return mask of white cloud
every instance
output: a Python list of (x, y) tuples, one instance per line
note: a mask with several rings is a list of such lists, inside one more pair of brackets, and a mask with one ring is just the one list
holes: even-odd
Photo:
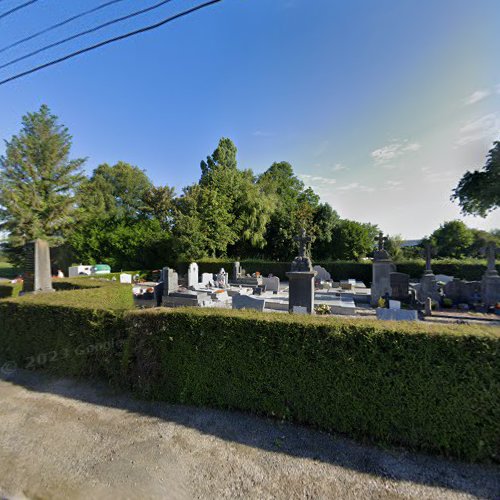
[(492, 113), (469, 122), (462, 126), (459, 130), (460, 137), (456, 142), (457, 145), (462, 146), (481, 139), (489, 139), (493, 140), (498, 134), (500, 130), (500, 124), (496, 115)]
[(400, 157), (408, 152), (414, 152), (420, 149), (421, 145), (415, 142), (411, 143), (407, 140), (402, 141), (396, 141), (389, 144), (373, 151), (370, 155), (374, 158), (376, 165), (381, 165)]
[(402, 183), (401, 181), (397, 181), (389, 180), (385, 183), (389, 186), (394, 187), (400, 186)]
[(464, 100), (464, 104), (467, 105), (471, 105), (476, 103), (482, 100), (491, 95), (491, 94), (490, 90), (485, 89), (481, 89), (474, 92)]
[(336, 172), (339, 171), (345, 170), (348, 168), (339, 162), (332, 167), (332, 171)]
[(402, 190), (402, 186), (401, 188), (402, 183), (401, 181), (391, 180), (387, 180), (385, 190), (392, 191), (398, 191)]
[(362, 185), (357, 182), (355, 182), (336, 188), (340, 191), (350, 191), (354, 190), (362, 192), (372, 192), (375, 190), (374, 188)]
[(302, 174), (298, 176), (303, 179), (306, 183), (319, 187), (320, 187), (325, 184), (332, 185), (336, 183), (336, 179), (332, 178), (329, 178), (321, 176), (314, 176), (307, 174)]

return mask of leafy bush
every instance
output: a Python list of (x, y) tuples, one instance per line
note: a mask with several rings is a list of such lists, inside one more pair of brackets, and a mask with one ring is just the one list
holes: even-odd
[(498, 331), (476, 328), (393, 324), (326, 318), (291, 317), (287, 315), (269, 315), (243, 312), (177, 309), (173, 311), (150, 311), (127, 313), (126, 321), (129, 334), (124, 366), (127, 370), (127, 378), (141, 396), (181, 403), (240, 409), (305, 423), (359, 437), (367, 437), (380, 442), (400, 443), (410, 447), (476, 460), (498, 457), (500, 406), (500, 368), (499, 357), (500, 338)]
[(436, 452), (470, 460), (498, 460), (500, 408), (500, 336), (498, 328), (389, 323), (375, 321), (256, 313), (252, 311), (192, 309), (129, 311), (131, 300), (130, 287), (95, 280), (98, 288), (34, 295), (0, 301), (0, 361), (14, 361), (19, 367), (42, 368), (63, 375), (99, 377), (136, 391), (139, 396), (179, 403), (239, 409), (272, 416), (383, 443), (402, 444), (410, 448)]

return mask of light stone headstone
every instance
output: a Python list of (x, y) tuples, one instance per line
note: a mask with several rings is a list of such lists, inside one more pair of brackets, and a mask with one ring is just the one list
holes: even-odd
[(321, 281), (327, 281), (331, 280), (331, 274), (323, 267), (319, 265), (314, 265), (313, 270), (317, 273), (316, 276), (316, 280)]
[(384, 297), (386, 294), (390, 296), (392, 292), (390, 281), (390, 274), (396, 270), (394, 264), (391, 259), (389, 254), (384, 247), (387, 238), (380, 232), (378, 239), (378, 249), (374, 254), (374, 260), (372, 266), (371, 302), (372, 305), (377, 305), (380, 298)]
[(308, 310), (307, 307), (299, 306), (293, 306), (292, 312), (295, 314), (308, 314)]
[(241, 274), (241, 266), (240, 262), (237, 261), (233, 263), (233, 273), (232, 277), (233, 281), (237, 281)]
[(189, 265), (188, 272), (188, 288), (197, 286), (199, 282), (199, 271), (198, 264), (193, 262)]
[(397, 300), (389, 300), (389, 309), (397, 310), (401, 309), (401, 302)]
[(50, 254), (50, 248), (48, 242), (42, 239), (38, 239), (25, 245), (25, 272), (23, 284), (23, 293), (36, 292), (53, 292), (51, 271)]
[(262, 278), (262, 283), (265, 287), (266, 291), (279, 292), (280, 290), (280, 281), (279, 277), (273, 276), (274, 277)]
[(179, 287), (178, 282), (178, 276), (177, 272), (173, 269), (166, 267), (163, 270), (164, 292), (164, 296), (174, 292), (177, 292)]
[(123, 284), (131, 284), (132, 282), (132, 275), (125, 273), (121, 273), (120, 276), (120, 283)]
[(201, 280), (201, 284), (205, 286), (212, 286), (214, 283), (214, 277), (212, 273), (202, 273)]

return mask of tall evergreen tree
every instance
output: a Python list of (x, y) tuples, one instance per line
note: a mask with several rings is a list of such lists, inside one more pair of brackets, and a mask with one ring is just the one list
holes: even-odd
[(69, 160), (72, 138), (67, 128), (58, 123), (58, 118), (52, 114), (46, 105), (42, 105), (39, 111), (25, 115), (22, 120), (22, 129), (18, 135), (14, 135), (10, 141), (6, 141), (6, 154), (0, 158), (0, 228), (8, 233), (6, 247), (13, 261), (19, 263), (22, 247), (32, 239), (41, 238), (48, 240), (51, 245), (58, 245), (63, 243), (68, 230), (74, 222), (75, 208), (75, 190), (83, 179), (80, 169), (85, 160), (81, 159)]

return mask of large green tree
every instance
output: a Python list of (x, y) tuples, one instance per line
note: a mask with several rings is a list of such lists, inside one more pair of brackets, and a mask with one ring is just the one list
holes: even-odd
[(59, 245), (64, 242), (69, 229), (75, 224), (75, 192), (82, 180), (81, 167), (85, 160), (81, 159), (69, 160), (72, 140), (67, 128), (61, 125), (45, 104), (37, 112), (29, 113), (23, 117), (21, 131), (6, 142), (6, 153), (0, 159), (0, 228), (8, 233), (7, 247), (14, 262), (20, 262), (22, 248), (27, 242), (36, 238), (47, 239), (51, 245)]
[(489, 152), (485, 166), (481, 170), (469, 171), (466, 172), (453, 192), (452, 199), (458, 201), (463, 213), (484, 217), (491, 211), (500, 206), (500, 141), (496, 141)]
[(375, 240), (378, 230), (377, 226), (367, 223), (362, 223), (351, 220), (343, 219), (338, 222), (333, 231), (332, 244), (332, 258), (335, 260), (357, 260), (368, 255), (373, 251), (375, 244)]
[(452, 220), (444, 223), (436, 230), (432, 234), (430, 238), (431, 244), (435, 247), (436, 255), (440, 257), (461, 258), (466, 256), (470, 253), (470, 248), (474, 241), (474, 233), (466, 224), (459, 220)]

